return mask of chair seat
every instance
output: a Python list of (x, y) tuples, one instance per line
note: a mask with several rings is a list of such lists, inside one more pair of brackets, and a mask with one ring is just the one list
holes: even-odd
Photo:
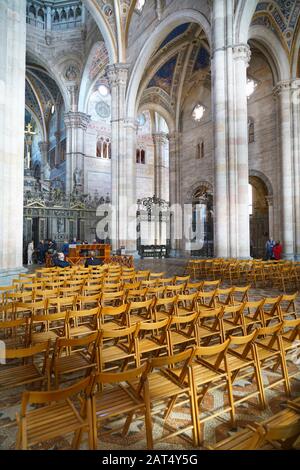
[(227, 355), (227, 361), (229, 368), (230, 371), (232, 372), (248, 366), (252, 366), (254, 365), (254, 361), (251, 357), (247, 358), (242, 358), (234, 355), (229, 352)]
[(79, 427), (87, 425), (84, 420), (83, 420), (68, 401), (65, 401), (61, 403), (57, 403), (40, 408), (37, 409), (28, 413), (26, 420), (27, 426), (27, 433), (28, 445), (32, 446), (44, 441), (52, 439), (58, 436), (66, 435), (77, 430)]
[(79, 325), (81, 326), (73, 327), (71, 328), (69, 333), (70, 337), (76, 337), (85, 335), (93, 333), (95, 331), (92, 327), (84, 325)]
[(100, 350), (100, 358), (103, 363), (112, 362), (134, 356), (134, 353), (128, 353), (127, 351), (116, 345), (114, 346), (110, 346)]
[(170, 332), (171, 340), (172, 344), (174, 345), (191, 342), (196, 342), (196, 341), (195, 337), (188, 337), (186, 333), (182, 332), (172, 331)]
[(58, 373), (65, 373), (74, 371), (87, 368), (87, 367), (91, 367), (96, 364), (92, 363), (91, 364), (90, 358), (86, 356), (80, 352), (76, 352), (68, 356), (63, 356), (58, 359), (56, 363), (56, 369)]
[(201, 364), (196, 364), (194, 365), (193, 366), (193, 374), (196, 386), (201, 385), (203, 385), (210, 382), (210, 381), (214, 381), (218, 379), (218, 378), (222, 378), (227, 374), (213, 370)]
[(148, 379), (149, 383), (149, 392), (150, 400), (158, 400), (166, 398), (171, 397), (183, 391), (181, 386), (173, 382), (160, 372), (155, 372), (150, 375)]
[(0, 372), (0, 391), (2, 388), (4, 389), (32, 382), (37, 380), (41, 380), (45, 377), (38, 369), (34, 364), (28, 364), (24, 365), (10, 367), (1, 367)]
[(51, 343), (55, 343), (56, 340), (59, 335), (54, 331), (50, 330), (52, 331), (48, 331), (37, 333), (32, 334), (31, 339), (32, 344), (36, 344), (44, 342), (46, 342), (50, 339)]
[(142, 353), (149, 352), (160, 349), (164, 348), (168, 348), (166, 344), (160, 344), (153, 338), (143, 338), (145, 339), (140, 339), (138, 344), (139, 352)]
[(102, 392), (95, 395), (95, 404), (97, 419), (99, 420), (104, 419), (109, 416), (118, 415), (122, 413), (127, 413), (136, 409), (140, 408), (144, 408), (144, 403), (136, 397), (133, 397), (133, 391), (127, 392), (125, 388), (119, 386), (118, 388), (111, 389), (107, 389)]

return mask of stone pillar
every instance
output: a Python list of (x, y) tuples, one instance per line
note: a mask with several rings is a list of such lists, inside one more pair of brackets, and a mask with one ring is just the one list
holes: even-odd
[(237, 170), (236, 186), (237, 194), (237, 257), (242, 258), (248, 258), (250, 255), (250, 233), (249, 210), (248, 212), (249, 202), (248, 190), (249, 182), (248, 147), (247, 96), (246, 90), (247, 80), (247, 69), (251, 55), (250, 49), (248, 45), (239, 45), (233, 48), (233, 56), (235, 68), (235, 141), (236, 158), (234, 160)]
[(112, 249), (116, 250), (122, 246), (126, 248), (126, 253), (132, 253), (136, 251), (136, 229), (134, 220), (136, 209), (136, 186), (135, 163), (135, 150), (136, 134), (135, 124), (133, 119), (125, 119), (125, 97), (128, 72), (128, 64), (117, 63), (107, 66), (107, 72), (111, 90), (111, 103), (112, 155), (111, 159), (112, 209)]
[(66, 138), (66, 193), (70, 195), (75, 187), (80, 192), (83, 190), (84, 164), (85, 149), (84, 144), (85, 134), (91, 117), (84, 113), (71, 111), (65, 114)]
[(0, 165), (1, 169), (0, 176), (0, 185), (1, 189), (0, 198), (0, 285), (9, 281), (9, 275), (13, 276), (22, 270), (23, 261), (22, 257), (23, 247), (23, 213), (24, 131), (25, 85), (25, 59), (26, 37), (26, 2), (21, 2), (17, 0), (1, 0), (0, 5)]
[(178, 254), (181, 248), (184, 249), (182, 235), (183, 237), (183, 207), (181, 207), (180, 175), (180, 150), (181, 134), (178, 132), (169, 133), (169, 197), (171, 209), (171, 221), (170, 234), (172, 251), (174, 255)]
[(213, 5), (212, 90), (214, 134), (214, 252), (216, 257), (231, 257), (248, 258), (250, 254), (248, 200), (248, 147), (247, 104), (246, 88), (247, 80), (246, 72), (250, 56), (249, 46), (245, 44), (234, 45), (234, 0), (214, 0)]
[(160, 133), (153, 133), (152, 135), (154, 143), (154, 194), (159, 198), (169, 201), (169, 191), (167, 173), (168, 169), (167, 162), (168, 161), (167, 157), (166, 152), (168, 148), (168, 135), (162, 132)]
[(293, 164), (294, 172), (293, 170), (294, 180), (294, 203), (295, 211), (294, 215), (295, 219), (295, 259), (299, 261), (300, 259), (300, 113), (300, 80), (298, 79), (292, 81), (292, 92), (291, 99), (292, 97), (292, 102), (293, 144)]
[(284, 81), (277, 84), (274, 90), (274, 94), (277, 98), (279, 122), (279, 127), (278, 131), (279, 135), (280, 158), (281, 166), (280, 170), (281, 184), (281, 229), (283, 249), (283, 257), (287, 259), (293, 259), (295, 251), (295, 242), (294, 235), (295, 231), (294, 210), (294, 190), (293, 185), (294, 181), (293, 170), (293, 157), (292, 126), (291, 85), (291, 81)]
[(46, 24), (46, 30), (51, 31), (52, 27), (52, 22), (51, 7), (49, 6), (47, 6), (46, 13), (45, 26)]
[(42, 163), (41, 174), (42, 180), (49, 180), (50, 178), (50, 168), (48, 160), (49, 144), (49, 142), (39, 142), (39, 147), (42, 158)]
[(213, 3), (213, 13), (212, 17), (213, 23), (213, 50), (211, 67), (212, 81), (212, 110), (214, 127), (213, 132), (214, 154), (214, 253), (216, 257), (226, 257), (230, 256), (229, 238), (229, 203), (227, 155), (227, 94), (225, 77), (227, 76), (226, 63), (225, 32), (225, 2), (222, 0), (215, 0)]

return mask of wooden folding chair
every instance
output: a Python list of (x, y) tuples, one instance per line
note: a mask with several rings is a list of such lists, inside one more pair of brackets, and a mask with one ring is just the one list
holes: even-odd
[(100, 333), (100, 337), (98, 351), (98, 355), (99, 369), (101, 372), (115, 369), (116, 370), (123, 371), (132, 363), (136, 367), (138, 363), (136, 348), (136, 343), (134, 335), (136, 328), (135, 324), (134, 326), (116, 329), (101, 328)]
[(79, 373), (84, 372), (86, 376), (91, 373), (93, 370), (98, 369), (98, 349), (99, 333), (96, 332), (79, 338), (57, 338), (51, 362), (51, 370), (54, 376), (55, 388), (58, 388), (61, 376), (70, 374)]
[[(161, 437), (155, 440), (157, 442), (167, 440), (175, 436), (179, 436), (190, 443), (192, 441), (193, 445), (197, 445), (197, 421), (192, 384), (191, 368), (188, 366), (194, 349), (188, 349), (183, 352), (175, 355), (162, 357), (153, 358), (149, 360), (147, 374), (149, 385), (149, 398), (151, 405), (151, 423), (157, 414), (163, 415), (163, 428)], [(188, 423), (182, 427), (177, 427), (176, 429), (169, 424), (168, 420), (174, 408), (182, 406), (187, 403), (189, 404), (189, 412), (190, 418)], [(192, 439), (188, 436), (191, 431)], [(163, 431), (168, 431), (168, 435)]]
[[(94, 439), (92, 448), (97, 449), (97, 443), (98, 431), (100, 427), (100, 441), (102, 436), (116, 432), (115, 426), (111, 426), (114, 419), (119, 421), (121, 416), (128, 417), (122, 425), (122, 436), (126, 436), (130, 428), (130, 425), (134, 415), (139, 414), (143, 415), (145, 424), (147, 445), (147, 449), (153, 449), (153, 443), (149, 399), (149, 395), (147, 378), (145, 373), (146, 363), (140, 367), (128, 370), (124, 372), (100, 372), (94, 378), (94, 382), (92, 398), (93, 422), (93, 433)], [(101, 425), (107, 422), (106, 427), (102, 430)], [(112, 429), (107, 430), (108, 426)]]
[(264, 385), (264, 390), (273, 388), (283, 383), (286, 395), (290, 398), (291, 392), (290, 383), (287, 368), (284, 349), (283, 348), (281, 336), (280, 334), (282, 329), (282, 323), (272, 326), (257, 329), (257, 336), (254, 345), (257, 359), (261, 370), (269, 370), (271, 373), (274, 368), (274, 365), (280, 365), (280, 373), (281, 377), (271, 382), (267, 383), (262, 381)]
[(155, 321), (158, 321), (163, 320), (169, 317), (175, 313), (176, 309), (177, 300), (177, 296), (171, 296), (173, 297), (159, 298), (155, 297), (154, 303), (153, 306), (153, 314)]
[(41, 386), (46, 385), (49, 389), (50, 383), (50, 378), (48, 362), (49, 354), (49, 342), (45, 342), (31, 347), (14, 349), (8, 349), (0, 348), (0, 359), (1, 363), (0, 376), (0, 392), (7, 389), (14, 388), (36, 382), (40, 382)]
[[(82, 431), (87, 431), (89, 438), (89, 448), (93, 449), (93, 425), (91, 409), (90, 390), (91, 378), (89, 377), (69, 387), (62, 390), (43, 392), (24, 392), (22, 397), (21, 412), (17, 415), (18, 429), (16, 448), (25, 450), (35, 446), (43, 442), (52, 440), (58, 437), (65, 437), (66, 435), (75, 433), (73, 440), (73, 447), (79, 448), (80, 443), (80, 439)], [(76, 404), (71, 398), (80, 394), (81, 404), (78, 411)], [(32, 405), (39, 405), (37, 409), (32, 409)]]
[(198, 330), (198, 337), (199, 345), (207, 345), (214, 341), (222, 342), (223, 336), (223, 330), (222, 319), (223, 315), (224, 307), (222, 307), (215, 309), (203, 309), (199, 308), (198, 325), (197, 332)]
[(30, 319), (27, 317), (25, 317), (20, 319), (14, 320), (0, 321), (0, 341), (4, 343), (5, 347), (10, 349), (23, 348), (27, 347), (30, 342)]
[(127, 326), (129, 323), (127, 316), (128, 304), (122, 304), (116, 307), (112, 306), (101, 306), (99, 314), (99, 329), (118, 329)]
[(292, 319), (292, 318), (297, 319), (298, 314), (295, 301), (298, 295), (298, 292), (293, 293), (295, 294), (291, 294), (287, 295), (287, 294), (282, 295), (279, 307), (280, 309), (280, 317), (282, 321)]
[(96, 308), (74, 311), (68, 311), (66, 315), (66, 337), (68, 338), (81, 337), (98, 331), (100, 324), (99, 319), (100, 307), (94, 307)]
[(53, 348), (57, 338), (60, 337), (65, 337), (67, 333), (66, 330), (66, 312), (59, 313), (55, 313), (43, 315), (34, 315), (31, 317), (30, 328), (30, 334), (29, 338), (31, 344), (37, 344), (42, 342), (49, 341), (51, 350)]
[(140, 365), (144, 358), (144, 357), (155, 356), (162, 354), (167, 354), (168, 350), (168, 343), (167, 332), (170, 319), (166, 317), (164, 320), (152, 322), (140, 322), (136, 324), (136, 328), (134, 332), (135, 346), (136, 348), (137, 364)]
[(149, 321), (153, 320), (153, 300), (151, 299), (147, 300), (138, 302), (129, 302), (128, 305), (127, 314), (128, 326), (135, 324), (139, 322)]
[(181, 316), (173, 315), (170, 319), (167, 329), (168, 350), (170, 355), (172, 355), (180, 350), (184, 350), (186, 347), (199, 344), (198, 332), (197, 323), (199, 314), (197, 311), (188, 315), (188, 314)]
[(176, 308), (175, 312), (176, 314), (181, 316), (185, 315), (189, 315), (193, 312), (197, 311), (197, 300), (198, 294), (197, 292), (195, 293), (178, 295), (177, 298)]
[[(210, 420), (218, 418), (219, 416), (229, 412), (231, 425), (235, 427), (235, 413), (234, 402), (232, 392), (231, 375), (228, 367), (226, 353), (230, 343), (230, 338), (223, 343), (217, 345), (204, 347), (202, 346), (195, 348), (191, 365), (192, 369), (192, 378), (195, 407), (195, 414), (197, 418), (197, 425), (198, 445), (202, 442), (201, 433), (201, 424)], [(216, 410), (205, 410), (203, 406), (203, 401), (210, 389), (216, 390), (221, 388), (226, 389), (228, 396), (228, 404)], [(204, 411), (207, 416), (202, 416)]]
[[(231, 375), (231, 380), (233, 395), (233, 399), (235, 406), (254, 397), (258, 396), (260, 405), (262, 409), (266, 407), (266, 401), (259, 361), (258, 363), (255, 353), (254, 342), (257, 336), (257, 331), (253, 331), (251, 334), (244, 336), (230, 336), (230, 343), (227, 352), (227, 362)], [(235, 389), (235, 384), (242, 380), (247, 379), (253, 386), (253, 376), (255, 379), (256, 390), (250, 392), (241, 396), (240, 391)], [(235, 395), (236, 390), (239, 392), (237, 398)]]

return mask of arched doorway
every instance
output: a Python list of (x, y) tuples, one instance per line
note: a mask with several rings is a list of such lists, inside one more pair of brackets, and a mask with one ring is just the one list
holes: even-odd
[(269, 209), (268, 198), (269, 194), (267, 186), (263, 180), (257, 176), (249, 176), (249, 206), (250, 228), (250, 236), (251, 256), (255, 258), (263, 258), (265, 255), (265, 244), (269, 236), (270, 229), (269, 224)]

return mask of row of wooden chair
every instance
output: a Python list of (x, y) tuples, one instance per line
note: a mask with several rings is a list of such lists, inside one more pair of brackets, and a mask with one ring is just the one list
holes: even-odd
[(220, 279), (223, 281), (228, 281), (231, 285), (235, 283), (249, 283), (255, 287), (260, 284), (263, 286), (269, 286), (280, 289), (285, 292), (289, 288), (291, 289), (300, 284), (300, 263), (285, 260), (277, 261), (249, 260), (227, 259), (203, 259), (199, 260), (190, 260), (185, 269), (186, 274), (191, 275), (192, 279)]
[[(157, 414), (163, 414), (163, 428), (169, 432), (163, 436), (164, 440), (174, 436), (183, 434), (185, 438), (192, 432), (193, 445), (200, 445), (203, 439), (201, 425), (207, 421), (229, 413), (231, 426), (235, 426), (235, 409), (237, 404), (258, 394), (261, 405), (265, 406), (264, 397), (264, 388), (260, 375), (260, 368), (268, 359), (259, 353), (253, 341), (258, 332), (254, 332), (250, 337), (230, 338), (221, 344), (207, 347), (195, 347), (176, 354), (148, 359), (146, 363), (129, 370), (103, 372), (94, 372), (90, 377), (66, 389), (50, 392), (24, 392), (22, 401), (21, 413), (18, 418), (19, 430), (17, 441), (17, 448), (27, 448), (49, 439), (74, 432), (73, 447), (79, 447), (83, 431), (88, 431), (90, 448), (97, 448), (98, 425), (104, 420), (125, 414), (126, 418), (123, 428), (123, 436), (127, 433), (135, 413), (140, 413), (144, 416), (147, 440), (147, 448), (153, 448), (152, 423)], [(243, 378), (250, 365), (256, 376), (258, 390), (249, 394), (246, 398), (235, 398), (233, 386), (238, 374), (242, 371)], [(208, 392), (221, 388), (228, 393), (228, 404), (220, 409), (204, 413), (203, 401)], [(175, 406), (183, 406), (189, 403), (190, 420), (183, 428), (174, 428), (167, 422)], [(84, 392), (79, 413), (69, 398), (80, 391)], [(44, 404), (44, 407), (28, 411), (28, 405)], [(267, 331), (260, 332), (264, 337)], [(252, 359), (248, 356), (252, 350)], [(253, 347), (249, 349), (249, 342)]]

